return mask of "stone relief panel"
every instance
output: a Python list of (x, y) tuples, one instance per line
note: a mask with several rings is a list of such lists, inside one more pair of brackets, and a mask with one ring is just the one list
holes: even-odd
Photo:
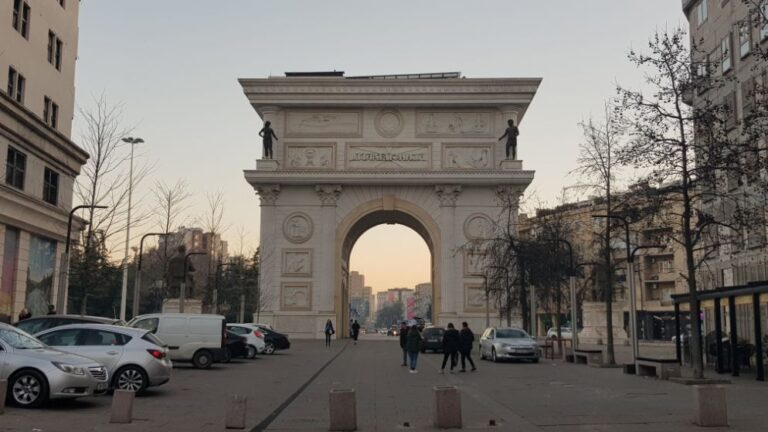
[(335, 145), (331, 144), (305, 145), (307, 144), (286, 144), (285, 159), (284, 166), (289, 169), (333, 169), (335, 162)]
[(489, 239), (492, 237), (494, 229), (494, 224), (490, 217), (484, 214), (477, 213), (469, 216), (466, 220), (463, 227), (465, 236), (468, 240), (480, 240)]
[(466, 145), (444, 145), (442, 153), (443, 155), (442, 167), (445, 169), (489, 169), (494, 166), (493, 159), (493, 148), (492, 144), (470, 146)]
[(362, 114), (358, 111), (347, 111), (343, 110), (333, 111), (291, 110), (286, 113), (286, 137), (362, 137)]
[(374, 120), (374, 126), (379, 135), (386, 138), (392, 138), (398, 136), (402, 131), (404, 127), (404, 122), (402, 114), (397, 109), (384, 109), (378, 112)]
[(467, 137), (493, 137), (493, 117), (491, 112), (485, 111), (452, 112), (438, 111), (417, 111), (416, 116), (416, 136), (421, 138), (438, 137), (444, 138)]
[(313, 231), (313, 223), (311, 219), (306, 213), (297, 212), (289, 215), (285, 220), (283, 226), (283, 232), (285, 237), (292, 243), (299, 244), (306, 242), (311, 238)]
[[(486, 295), (484, 287), (482, 283), (474, 283), (470, 284), (465, 284), (464, 288), (465, 294), (465, 302), (464, 309), (468, 312), (484, 312), (486, 309)], [(495, 310), (495, 306), (492, 301), (489, 305), (491, 310)]]
[(312, 255), (310, 249), (284, 249), (282, 259), (282, 276), (307, 277), (312, 277)]
[(348, 169), (381, 169), (383, 170), (395, 168), (404, 169), (429, 169), (431, 166), (431, 148), (429, 144), (394, 144), (390, 145), (382, 144), (348, 144), (346, 148), (346, 164)]
[(481, 252), (473, 251), (466, 251), (464, 255), (464, 276), (469, 277), (482, 276), (484, 273), (485, 260), (487, 255)]
[(281, 309), (287, 311), (302, 311), (311, 310), (311, 284), (308, 282), (283, 282), (281, 288)]

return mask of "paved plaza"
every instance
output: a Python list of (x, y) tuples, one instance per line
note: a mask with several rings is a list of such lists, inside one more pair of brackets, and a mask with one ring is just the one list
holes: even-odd
[[(296, 341), (289, 351), (215, 366), (210, 370), (197, 370), (179, 364), (171, 382), (137, 399), (134, 411), (135, 422), (129, 425), (109, 425), (110, 397), (102, 397), (55, 403), (41, 410), (26, 410), (10, 407), (0, 417), (0, 432), (105, 431), (224, 431), (225, 395), (242, 394), (248, 397), (247, 430), (319, 431), (328, 429), (328, 391), (334, 388), (353, 388), (357, 391), (358, 423), (361, 431), (432, 430), (432, 387), (438, 385), (456, 385), (461, 392), (464, 429), (472, 430), (559, 431), (691, 431), (700, 429), (692, 424), (692, 388), (679, 384), (625, 375), (618, 369), (600, 369), (549, 360), (537, 364), (519, 363), (494, 364), (476, 359), (479, 370), (474, 373), (438, 374), (442, 354), (420, 355), (418, 374), (410, 374), (400, 365), (399, 348), (394, 338), (372, 336), (356, 345), (343, 341), (334, 341), (332, 348), (325, 348), (322, 341)], [(731, 431), (763, 431), (764, 424), (757, 413), (768, 401), (765, 384), (743, 378), (727, 386)], [(497, 427), (489, 427), (490, 420), (496, 421)]]

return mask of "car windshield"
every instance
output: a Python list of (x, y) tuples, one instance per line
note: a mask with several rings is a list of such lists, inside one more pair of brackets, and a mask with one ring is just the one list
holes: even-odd
[(45, 346), (35, 338), (23, 332), (16, 329), (6, 328), (0, 328), (0, 339), (14, 348), (19, 349), (33, 349), (44, 348)]
[(528, 338), (528, 335), (524, 332), (520, 330), (510, 329), (499, 329), (496, 336), (497, 338), (506, 339)]

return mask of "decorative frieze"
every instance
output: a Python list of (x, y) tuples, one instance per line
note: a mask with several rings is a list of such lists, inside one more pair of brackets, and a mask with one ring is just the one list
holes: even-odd
[(427, 144), (348, 144), (346, 148), (346, 164), (348, 169), (380, 169), (385, 170), (398, 169), (429, 169), (431, 166), (431, 146)]
[(335, 206), (340, 195), (342, 191), (342, 187), (339, 185), (316, 185), (315, 190), (323, 206)]
[(460, 195), (462, 188), (460, 185), (438, 185), (434, 187), (441, 207), (455, 207), (459, 195)]
[(470, 145), (462, 144), (445, 144), (442, 149), (443, 159), (442, 165), (444, 169), (452, 170), (457, 169), (489, 169), (493, 167), (493, 144)]
[(280, 193), (280, 184), (275, 184), (273, 185), (260, 185), (255, 187), (255, 189), (260, 198), (261, 206), (273, 206), (275, 205)]
[(312, 253), (311, 249), (284, 249), (282, 257), (282, 276), (303, 277), (312, 277)]
[(464, 277), (475, 277), (484, 275), (484, 273), (486, 262), (487, 254), (477, 251), (470, 250), (465, 252), (464, 257)]
[(283, 282), (281, 285), (281, 309), (287, 311), (306, 311), (311, 310), (312, 306), (311, 298), (312, 292), (312, 286), (310, 282)]
[(286, 113), (286, 136), (295, 138), (300, 137), (362, 137), (362, 115), (360, 111), (354, 110), (291, 110)]
[(417, 111), (416, 116), (416, 136), (420, 138), (429, 138), (433, 137), (444, 138), (469, 137), (492, 137), (494, 132), (493, 127), (493, 117), (491, 111), (464, 111), (458, 112), (436, 111)]
[(492, 303), (486, 304), (486, 290), (482, 283), (469, 283), (471, 284), (464, 284), (465, 300), (464, 308), (466, 312), (481, 312), (486, 311), (486, 306), (491, 310), (495, 310), (495, 307)]
[(333, 169), (335, 164), (335, 144), (286, 144), (285, 157), (285, 167), (288, 169)]

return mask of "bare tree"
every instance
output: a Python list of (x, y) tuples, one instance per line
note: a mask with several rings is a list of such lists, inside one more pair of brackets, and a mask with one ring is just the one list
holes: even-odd
[[(583, 186), (596, 193), (604, 200), (606, 212), (609, 216), (614, 210), (614, 186), (619, 166), (618, 153), (624, 131), (614, 115), (615, 107), (607, 102), (604, 107), (604, 117), (599, 120), (591, 119), (581, 124), (584, 140), (579, 146), (580, 152), (575, 172), (581, 175), (583, 182)], [(600, 279), (603, 283), (602, 296), (605, 303), (606, 313), (606, 359), (609, 364), (615, 364), (615, 358), (613, 334), (613, 310), (615, 270), (612, 258), (612, 220), (606, 220), (604, 226), (600, 248), (603, 261), (603, 270), (606, 274)]]

